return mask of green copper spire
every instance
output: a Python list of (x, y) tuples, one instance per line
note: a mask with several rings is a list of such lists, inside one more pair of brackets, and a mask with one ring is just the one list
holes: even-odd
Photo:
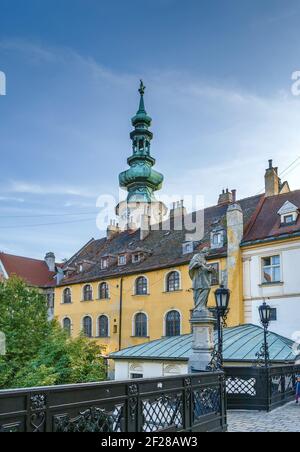
[(151, 142), (153, 135), (149, 128), (153, 119), (148, 115), (145, 108), (144, 100), (145, 86), (141, 80), (139, 89), (140, 97), (139, 109), (136, 114), (132, 119), (132, 124), (134, 128), (130, 135), (132, 142), (132, 148), (133, 154), (128, 159), (129, 169), (119, 175), (119, 179), (120, 187), (128, 189), (127, 202), (144, 202), (148, 203), (156, 201), (154, 192), (161, 188), (163, 181), (163, 175), (152, 169), (155, 164), (155, 160), (150, 153)]

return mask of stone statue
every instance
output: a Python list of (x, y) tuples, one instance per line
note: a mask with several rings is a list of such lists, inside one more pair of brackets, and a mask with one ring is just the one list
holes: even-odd
[(189, 271), (190, 277), (193, 281), (194, 303), (195, 306), (193, 312), (193, 316), (200, 314), (208, 314), (207, 304), (211, 288), (211, 277), (215, 270), (213, 267), (208, 265), (206, 259), (209, 249), (205, 247), (201, 252), (195, 255), (192, 259), (189, 266)]

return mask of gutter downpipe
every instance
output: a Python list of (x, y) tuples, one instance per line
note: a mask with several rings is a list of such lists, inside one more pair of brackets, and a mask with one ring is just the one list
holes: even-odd
[(121, 278), (120, 281), (120, 295), (119, 314), (119, 352), (122, 348), (122, 326), (123, 308), (123, 278)]

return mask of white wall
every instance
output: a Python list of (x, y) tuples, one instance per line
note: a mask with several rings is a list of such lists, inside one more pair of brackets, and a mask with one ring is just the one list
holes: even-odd
[(148, 378), (168, 376), (177, 375), (183, 375), (188, 373), (188, 362), (162, 361), (153, 361), (133, 360), (129, 361), (123, 359), (121, 360), (114, 360), (115, 364), (115, 380), (127, 380), (131, 378), (130, 375), (132, 373), (142, 373), (144, 378)]
[[(284, 244), (266, 244), (265, 246), (243, 252), (244, 301), (245, 313), (245, 323), (249, 323), (260, 324), (259, 318), (258, 309), (264, 298), (268, 299), (267, 301), (270, 306), (277, 309), (277, 321), (272, 322), (269, 329), (290, 339), (295, 331), (300, 331), (300, 240), (295, 242), (291, 242)], [(262, 258), (274, 255), (280, 255), (281, 259), (281, 283), (273, 285), (262, 285)]]

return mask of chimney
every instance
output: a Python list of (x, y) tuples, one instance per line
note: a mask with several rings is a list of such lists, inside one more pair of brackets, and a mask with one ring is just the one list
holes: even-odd
[(237, 190), (235, 189), (233, 190), (232, 191), (232, 202), (235, 203), (236, 203), (237, 195)]
[(146, 239), (149, 236), (150, 232), (150, 226), (151, 218), (149, 215), (145, 214), (144, 213), (141, 217), (140, 237), (141, 242), (142, 241)]
[(269, 166), (266, 170), (265, 177), (265, 196), (268, 197), (272, 196), (277, 195), (280, 193), (280, 187), (281, 183), (280, 179), (278, 175), (278, 168), (273, 167), (273, 160), (269, 160)]
[(48, 252), (45, 257), (45, 262), (47, 265), (50, 272), (55, 272), (55, 254), (52, 252)]
[(114, 237), (120, 233), (120, 230), (118, 222), (117, 225), (115, 220), (111, 220), (110, 224), (107, 228), (107, 239), (110, 240), (114, 238)]
[[(223, 190), (219, 197), (218, 201), (218, 205), (222, 205), (231, 204), (233, 201), (233, 192), (230, 192), (228, 188), (225, 190), (227, 191)], [(235, 190), (235, 194), (236, 196), (236, 192)]]
[(175, 202), (174, 202), (171, 210), (170, 211), (170, 218), (183, 217), (187, 215), (187, 212), (185, 207), (184, 206), (184, 202), (182, 199), (181, 201)]
[(134, 221), (133, 217), (130, 217), (130, 218), (127, 224), (127, 230), (131, 231), (135, 231), (137, 230), (137, 226), (135, 222)]

